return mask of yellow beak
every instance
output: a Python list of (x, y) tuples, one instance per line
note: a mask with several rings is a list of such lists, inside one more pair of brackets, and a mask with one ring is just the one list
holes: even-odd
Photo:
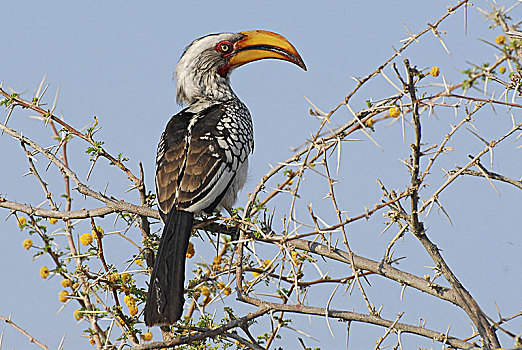
[(272, 32), (261, 30), (253, 30), (239, 33), (245, 37), (234, 44), (234, 51), (228, 65), (232, 68), (235, 68), (250, 62), (258, 60), (270, 58), (288, 61), (297, 65), (306, 71), (306, 67), (304, 62), (295, 48), (286, 38), (278, 34)]

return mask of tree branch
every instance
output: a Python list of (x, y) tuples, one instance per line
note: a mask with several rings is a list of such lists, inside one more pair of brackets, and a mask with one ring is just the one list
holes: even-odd
[(39, 346), (43, 349), (48, 350), (48, 347), (29, 334), (28, 332), (24, 330), (13, 322), (10, 317), (7, 318), (0, 315), (0, 320), (4, 321), (20, 332), (20, 333), (28, 338), (30, 342), (35, 344)]
[(263, 315), (270, 310), (264, 307), (260, 307), (257, 311), (248, 314), (241, 318), (232, 320), (228, 323), (217, 328), (203, 331), (196, 334), (180, 338), (176, 338), (170, 341), (162, 342), (154, 342), (133, 347), (132, 350), (139, 350), (158, 349), (177, 346), (177, 345), (186, 344), (222, 335), (229, 336), (229, 334), (224, 334), (229, 330), (237, 327)]
[(310, 315), (325, 316), (342, 320), (360, 322), (377, 325), (384, 327), (393, 328), (397, 331), (414, 334), (435, 340), (444, 344), (448, 344), (456, 348), (470, 350), (479, 350), (480, 348), (462, 340), (454, 337), (449, 336), (441, 332), (437, 332), (426, 328), (392, 321), (384, 319), (376, 315), (367, 315), (354, 312), (314, 307), (303, 305), (290, 305), (263, 301), (252, 297), (245, 296), (238, 300), (263, 308), (274, 311), (281, 311), (304, 314)]

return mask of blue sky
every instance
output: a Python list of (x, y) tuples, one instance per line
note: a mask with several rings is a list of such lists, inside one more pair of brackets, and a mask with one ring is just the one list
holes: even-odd
[[(407, 35), (405, 26), (415, 34), (440, 17), (453, 2), (417, 1), (344, 1), (314, 2), (289, 1), (151, 2), (136, 1), (88, 2), (24, 2), (2, 1), (2, 27), (0, 59), (0, 81), (29, 99), (45, 74), (50, 85), (47, 100), (51, 105), (56, 89), (60, 86), (57, 113), (77, 127), (88, 126), (96, 115), (102, 127), (97, 136), (114, 155), (124, 151), (134, 172), (139, 161), (143, 161), (148, 189), (153, 189), (154, 164), (157, 141), (168, 119), (180, 109), (176, 104), (172, 72), (183, 49), (195, 38), (214, 32), (265, 29), (283, 34), (294, 44), (307, 64), (308, 72), (279, 61), (261, 61), (234, 71), (231, 85), (253, 114), (256, 140), (246, 192), (253, 189), (258, 179), (273, 165), (291, 155), (290, 147), (299, 146), (319, 125), (308, 113), (309, 105), (304, 95), (326, 112), (337, 105), (356, 84), (350, 76), (365, 76), (389, 57)], [(428, 230), (459, 278), (490, 316), (496, 316), (495, 302), (506, 315), (520, 309), (521, 267), (520, 214), (521, 192), (502, 184), (496, 184), (502, 196), (498, 197), (487, 182), (479, 179), (462, 179), (454, 184), (454, 194), (440, 199), (454, 222), (451, 226), (441, 213), (431, 213)], [(69, 306), (58, 314), (58, 280), (44, 281), (37, 276), (44, 257), (33, 263), (21, 244), (24, 237), (12, 219), (1, 223), (0, 263), (4, 284), (0, 301), (0, 315), (9, 315), (25, 329), (52, 348), (56, 348), (64, 333), (66, 348), (87, 347), (87, 342), (79, 337), (86, 324), (76, 325), (71, 320), (75, 307)], [(408, 157), (408, 146), (402, 143), (402, 129), (397, 125), (378, 125), (373, 136), (386, 151), (380, 151), (362, 135), (357, 135), (363, 142), (350, 142), (343, 150), (339, 190), (343, 208), (354, 214), (375, 203), (381, 195), (375, 179), (380, 178), (390, 188), (400, 188), (407, 182), (407, 172), (399, 160)], [(494, 40), (500, 29), (486, 30), (489, 25), (474, 7), (469, 7), (466, 34), (462, 11), (448, 19), (441, 28), (448, 33), (442, 36), (452, 55), (445, 53), (439, 41), (431, 33), (403, 54), (420, 68), (438, 65), (449, 83), (459, 83), (467, 61), (479, 64), (495, 60), (491, 48), (476, 39)], [(450, 323), (457, 335), (464, 337), (470, 329), (463, 313), (412, 291), (408, 303), (400, 303), (391, 283), (374, 279), (370, 290), (376, 305), (391, 305), (384, 316), (393, 319), (396, 312), (407, 309), (406, 320), (415, 324), (419, 318), (430, 320), (426, 325), (445, 332)], [(0, 154), (3, 166), (0, 175), (0, 193), (20, 202), (41, 200), (41, 188), (31, 177), (21, 177), (27, 170), (27, 163), (19, 145), (4, 134), (0, 139)], [(350, 228), (352, 248), (362, 255), (379, 260), (389, 237), (379, 236), (382, 219), (369, 229), (363, 222)], [(494, 154), (493, 170), (518, 179), (521, 175), (522, 152), (511, 139)], [(409, 258), (399, 267), (421, 275), (429, 272), (430, 262), (413, 237), (407, 237), (396, 253)], [(335, 337), (331, 336), (323, 319), (317, 318), (312, 321), (314, 336), (320, 341), (306, 340), (308, 346), (345, 346), (344, 324), (334, 324)], [(116, 169), (101, 166), (92, 174), (89, 184), (100, 191), (107, 185), (110, 192), (119, 195), (128, 188)], [(426, 142), (440, 142), (451, 123), (457, 123), (452, 111), (441, 110), (425, 122)], [(24, 113), (14, 114), (8, 125), (41, 142), (49, 142), (50, 131)], [(440, 165), (447, 169), (467, 163), (467, 153), (480, 151), (483, 146), (475, 137), (464, 134), (454, 145), (456, 152)], [(494, 138), (512, 122), (500, 107), (496, 114), (489, 109), (476, 124), (484, 137)], [(379, 76), (350, 101), (355, 110), (363, 109), (367, 98), (379, 99), (394, 94), (394, 89)], [(354, 324), (350, 340), (352, 349), (371, 347), (383, 329)], [(70, 149), (72, 167), (85, 179), (89, 165), (84, 153), (85, 145), (75, 141)], [(318, 201), (325, 191), (312, 185), (303, 191), (302, 208), (310, 202), (327, 217), (329, 206)], [(28, 348), (26, 340), (6, 325), (2, 325), (4, 348)], [(360, 297), (343, 295), (336, 302), (359, 311)], [(298, 346), (296, 333), (285, 331), (280, 345), (286, 348)], [(350, 118), (348, 110), (342, 109), (334, 115), (333, 124), (340, 125)], [(298, 317), (294, 326), (302, 329), (310, 327), (307, 317)], [(342, 274), (340, 265), (331, 264), (332, 273)], [(475, 7), (490, 8), (486, 1), (475, 1)], [(512, 18), (522, 18), (521, 6), (512, 13)], [(61, 183), (57, 181), (50, 186), (59, 194)], [(245, 204), (247, 194), (241, 194), (238, 205)], [(75, 203), (76, 210), (93, 203)], [(136, 201), (135, 194), (127, 194), (125, 200)], [(435, 188), (443, 179), (432, 179)], [(114, 245), (114, 257), (121, 247)], [(418, 346), (432, 346), (425, 341)]]

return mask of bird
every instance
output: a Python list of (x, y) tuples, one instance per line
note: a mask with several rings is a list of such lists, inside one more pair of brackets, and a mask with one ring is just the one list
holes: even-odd
[(211, 213), (219, 206), (229, 210), (234, 205), (238, 194), (246, 182), (248, 170), (248, 157), (254, 149), (253, 124), (249, 110), (239, 99), (230, 87), (230, 75), (233, 70), (247, 63), (264, 59), (277, 59), (291, 62), (306, 71), (306, 65), (294, 46), (282, 35), (263, 30), (252, 30), (236, 33), (225, 33), (211, 34), (195, 40), (185, 49), (175, 69), (174, 76), (176, 80), (176, 98), (179, 105), (187, 106), (169, 120), (158, 144), (156, 160), (156, 193), (159, 210), (164, 226), (150, 279), (144, 312), (144, 319), (147, 326), (168, 326), (180, 319), (183, 313), (184, 297), (185, 261), (195, 215), (202, 212)]

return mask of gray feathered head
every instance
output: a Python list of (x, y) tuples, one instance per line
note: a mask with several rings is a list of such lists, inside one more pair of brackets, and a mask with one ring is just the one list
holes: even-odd
[(271, 32), (260, 30), (256, 30), (238, 33), (228, 33), (212, 34), (195, 40), (186, 48), (176, 67), (174, 75), (177, 82), (177, 103), (184, 105), (189, 105), (200, 99), (206, 99), (222, 101), (227, 100), (235, 96), (229, 84), (229, 77), (232, 70), (240, 66), (253, 61), (270, 58), (285, 60), (294, 63), (306, 71), (306, 66), (295, 48), (282, 36)]

